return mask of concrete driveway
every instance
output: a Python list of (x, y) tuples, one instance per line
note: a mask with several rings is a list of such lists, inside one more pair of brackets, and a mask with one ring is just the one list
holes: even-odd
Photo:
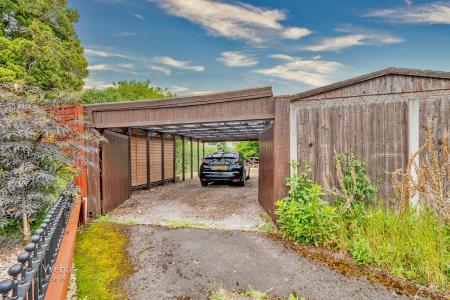
[(220, 288), (231, 290), (245, 290), (249, 287), (278, 296), (287, 297), (293, 292), (306, 299), (409, 299), (404, 296), (400, 296), (380, 285), (370, 283), (364, 279), (345, 276), (330, 269), (324, 265), (313, 262), (284, 247), (280, 242), (272, 240), (263, 233), (245, 231), (185, 228), (181, 229), (172, 229), (150, 226), (128, 226), (130, 237), (128, 250), (134, 272), (124, 284), (130, 299), (185, 299), (198, 300), (207, 299), (210, 294)]

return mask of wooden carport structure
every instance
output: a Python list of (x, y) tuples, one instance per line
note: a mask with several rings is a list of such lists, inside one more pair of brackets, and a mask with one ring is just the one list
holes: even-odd
[[(285, 195), (286, 189), (284, 180), (289, 174), (289, 97), (273, 97), (272, 87), (250, 89), (167, 99), (89, 105), (85, 107), (89, 128), (99, 130), (108, 141), (97, 146), (100, 152), (88, 155), (92, 164), (88, 169), (89, 188), (88, 193), (88, 210), (92, 215), (108, 212), (129, 198), (133, 184), (149, 187), (152, 182), (163, 182), (175, 179), (175, 139), (180, 138), (183, 142), (187, 139), (199, 142), (234, 141), (243, 140), (260, 140), (260, 160), (258, 200), (268, 213), (275, 219), (274, 206), (275, 201)], [(139, 164), (142, 171), (140, 175), (138, 170)], [(159, 162), (155, 168), (155, 159)]]

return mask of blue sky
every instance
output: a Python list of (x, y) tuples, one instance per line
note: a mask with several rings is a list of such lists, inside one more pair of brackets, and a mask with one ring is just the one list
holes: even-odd
[(154, 84), (171, 89), (180, 95), (237, 89), (272, 85), (276, 95), (291, 94), (391, 66), (450, 71), (450, 1), (383, 0), (379, 1), (359, 1), (355, 0), (323, 1), (294, 0), (290, 1), (248, 0), (238, 1), (196, 0), (69, 0), (69, 6), (77, 9), (81, 17), (76, 27), (89, 62), (90, 75), (84, 87), (103, 88), (118, 80), (149, 80)]

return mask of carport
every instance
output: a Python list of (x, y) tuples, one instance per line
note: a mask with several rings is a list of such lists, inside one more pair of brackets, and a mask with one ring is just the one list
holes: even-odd
[[(190, 165), (192, 166), (193, 143), (197, 143), (197, 153), (193, 153), (200, 158), (200, 144), (207, 142), (253, 140), (260, 140), (260, 156), (258, 200), (267, 213), (274, 218), (274, 202), (286, 193), (284, 178), (289, 175), (289, 97), (273, 97), (272, 87), (250, 89), (167, 99), (89, 105), (85, 108), (88, 119), (88, 128), (100, 131), (107, 141), (97, 146), (99, 151), (88, 155), (91, 164), (88, 169), (88, 211), (93, 215), (109, 212), (130, 197), (133, 188), (148, 188), (153, 184), (162, 184), (176, 179), (176, 141), (181, 140), (183, 154), (187, 143), (191, 150)], [(182, 167), (182, 180), (185, 180), (184, 159), (183, 155)], [(189, 176), (193, 177), (192, 167)]]

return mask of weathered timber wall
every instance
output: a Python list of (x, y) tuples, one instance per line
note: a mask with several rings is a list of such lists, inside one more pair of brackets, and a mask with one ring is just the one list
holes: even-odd
[(101, 144), (102, 154), (101, 166), (102, 174), (102, 198), (101, 213), (104, 214), (112, 210), (129, 198), (131, 190), (130, 166), (129, 153), (129, 137), (106, 129), (102, 135), (109, 141)]
[(274, 137), (272, 124), (270, 127), (260, 134), (259, 141), (260, 152), (259, 171), (259, 181), (258, 200), (261, 205), (272, 218), (275, 219), (275, 204), (274, 193), (274, 159), (273, 161), (274, 154), (274, 150), (273, 137)]
[[(418, 147), (414, 144), (422, 144), (426, 137), (426, 125), (431, 121), (437, 137), (450, 128), (450, 90), (379, 95), (357, 96), (346, 98), (303, 100), (294, 102), (291, 107), (291, 122), (295, 126), (297, 145), (296, 153), (292, 155), (299, 161), (300, 167), (304, 167), (307, 163), (312, 165), (312, 175), (317, 182), (324, 184), (326, 178), (332, 177), (336, 181), (336, 176), (333, 166), (335, 153), (355, 153), (359, 158), (368, 162), (368, 170), (371, 177), (379, 182), (380, 196), (386, 199), (390, 199), (392, 194), (391, 185), (391, 174), (396, 170), (405, 167), (410, 153)], [(415, 106), (418, 110), (418, 119), (413, 118)]]

